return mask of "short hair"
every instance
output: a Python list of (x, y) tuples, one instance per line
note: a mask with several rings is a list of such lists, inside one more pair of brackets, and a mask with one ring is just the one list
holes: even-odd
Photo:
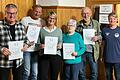
[(112, 16), (116, 18), (118, 18), (117, 14), (115, 12), (111, 12), (110, 14), (109, 12), (108, 19), (111, 15)]
[(89, 9), (89, 11), (92, 15), (92, 10), (88, 7), (84, 7), (83, 9), (82, 7), (81, 14), (83, 14), (83, 11), (87, 9), (88, 11)]
[(55, 15), (55, 18), (57, 18), (57, 14), (53, 11), (52, 11), (48, 13), (48, 19), (49, 17), (49, 16), (54, 15)]
[(68, 20), (67, 25), (71, 25), (75, 27), (77, 26), (77, 21), (74, 19), (69, 19), (69, 22)]
[(32, 8), (33, 10), (38, 7), (38, 8), (42, 8), (41, 5), (33, 5)]
[(7, 4), (5, 8), (16, 8), (17, 10), (17, 6), (14, 4)]

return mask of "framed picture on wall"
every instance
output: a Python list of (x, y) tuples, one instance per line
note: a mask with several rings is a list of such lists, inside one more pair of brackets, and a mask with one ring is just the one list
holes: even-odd
[(98, 12), (103, 13), (111, 13), (113, 8), (113, 4), (101, 4), (100, 7), (100, 11)]
[(99, 23), (106, 24), (110, 23), (108, 21), (108, 14), (99, 14)]
[(114, 5), (112, 4), (100, 4), (99, 7), (100, 7), (99, 10), (99, 23), (105, 24), (109, 24), (108, 17), (109, 13), (111, 13), (112, 12), (114, 8), (113, 9)]

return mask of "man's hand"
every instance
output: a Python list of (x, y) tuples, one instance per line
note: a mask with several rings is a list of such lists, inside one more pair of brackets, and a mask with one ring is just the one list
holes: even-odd
[(40, 44), (40, 49), (44, 49), (45, 45), (44, 44)]
[(99, 37), (97, 36), (95, 36), (91, 38), (91, 41), (95, 42), (95, 41), (99, 40)]
[(8, 48), (2, 48), (1, 53), (2, 51), (2, 54), (6, 56), (10, 55), (10, 52)]
[(26, 44), (25, 43), (22, 49), (20, 50), (23, 51), (23, 52), (27, 50), (29, 46)]

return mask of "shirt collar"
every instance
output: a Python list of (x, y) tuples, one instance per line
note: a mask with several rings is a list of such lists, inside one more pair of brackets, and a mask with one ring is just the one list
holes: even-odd
[(44, 29), (48, 32), (53, 32), (56, 28), (56, 26), (53, 27), (53, 29), (49, 30), (47, 26), (43, 27), (43, 29)]
[[(3, 25), (9, 25), (6, 20), (6, 17), (3, 21)], [(17, 19), (15, 25), (17, 25), (21, 23), (19, 22), (18, 23)]]
[(86, 25), (85, 26), (84, 21), (80, 24), (83, 26), (85, 27), (83, 28), (89, 28), (87, 27), (92, 28), (93, 24), (92, 20), (91, 20), (89, 25)]

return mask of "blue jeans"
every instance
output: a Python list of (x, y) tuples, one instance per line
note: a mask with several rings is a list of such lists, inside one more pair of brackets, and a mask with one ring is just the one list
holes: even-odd
[(83, 66), (81, 67), (84, 67), (80, 69), (79, 78), (79, 80), (86, 80), (86, 61), (88, 61), (90, 65), (90, 80), (97, 80), (98, 78), (98, 66), (96, 62), (94, 60), (93, 53), (85, 52), (85, 55), (84, 53), (82, 57), (83, 59), (83, 63), (82, 61)]
[(78, 77), (81, 64), (79, 63), (75, 64), (64, 64), (64, 68), (65, 70), (64, 69), (65, 73), (65, 79), (63, 80), (78, 80)]
[(23, 80), (29, 80), (29, 75), (31, 79), (32, 80), (37, 80), (38, 68), (38, 53), (36, 52), (24, 52), (23, 56), (24, 60), (24, 67), (23, 76)]
[(81, 64), (80, 62), (81, 66), (79, 72), (79, 80), (86, 80), (85, 67), (85, 62), (82, 60)]
[(106, 80), (111, 80), (112, 78), (112, 74), (114, 68), (114, 70), (116, 80), (120, 80), (120, 63), (107, 63), (105, 62), (106, 75)]

